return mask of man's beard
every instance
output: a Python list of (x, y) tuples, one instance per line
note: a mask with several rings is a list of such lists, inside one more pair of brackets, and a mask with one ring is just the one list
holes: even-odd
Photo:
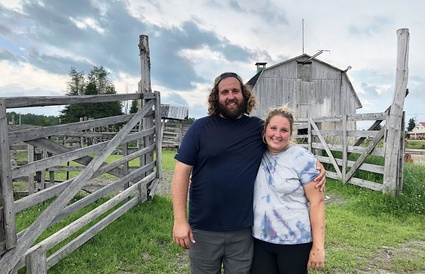
[[(219, 102), (218, 105), (219, 113), (225, 118), (232, 119), (236, 119), (246, 112), (247, 106), (246, 101), (244, 98), (243, 100), (240, 104), (238, 101), (236, 101), (237, 107), (236, 109), (229, 109), (226, 107), (226, 103), (224, 104), (223, 104)], [(231, 102), (226, 102), (229, 103)]]

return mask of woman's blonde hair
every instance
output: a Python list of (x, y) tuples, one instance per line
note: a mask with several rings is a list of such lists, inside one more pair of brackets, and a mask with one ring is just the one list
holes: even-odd
[[(270, 108), (266, 116), (264, 123), (263, 131), (262, 136), (264, 143), (266, 143), (265, 138), (265, 132), (266, 128), (270, 122), (271, 118), (278, 115), (288, 119), (288, 120), (290, 124), (290, 134), (292, 137), (294, 120), (291, 109), (286, 105), (284, 105), (280, 107)], [(291, 140), (292, 143), (295, 143), (295, 140)]]

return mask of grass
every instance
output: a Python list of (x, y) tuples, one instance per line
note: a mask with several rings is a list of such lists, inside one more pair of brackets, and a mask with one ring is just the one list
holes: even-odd
[(411, 140), (407, 139), (407, 143), (406, 148), (416, 149), (420, 149), (425, 147), (425, 140)]
[[(425, 236), (423, 232), (425, 228), (424, 208), (425, 204), (423, 197), (425, 190), (423, 181), (405, 190), (405, 194), (400, 197), (393, 197), (376, 192), (350, 185), (343, 185), (336, 181), (330, 180), (327, 184), (326, 194), (330, 199), (326, 207), (326, 239), (327, 261), (326, 272), (331, 273), (337, 269), (346, 273), (354, 273), (358, 270), (365, 271), (372, 268), (371, 273), (377, 273), (376, 269), (401, 273), (425, 270)], [(402, 245), (419, 243), (419, 247), (411, 250), (402, 250)]]
[(110, 225), (95, 237), (47, 272), (50, 273), (76, 273), (81, 274), (88, 273), (116, 273), (123, 271), (122, 273), (187, 273), (187, 266), (180, 266), (178, 259), (182, 251), (172, 243), (171, 236), (172, 226), (171, 201), (169, 197), (158, 196), (151, 201), (138, 205)]
[[(404, 173), (404, 184), (403, 195), (394, 197), (370, 190), (328, 179), (326, 186), (326, 248), (327, 256), (325, 273), (357, 273), (361, 272), (376, 273), (425, 273), (425, 182), (425, 167), (406, 163)], [(74, 252), (49, 270), (48, 274), (130, 273), (189, 273), (187, 253), (172, 243), (172, 205), (170, 197), (156, 195), (153, 200), (136, 206)], [(163, 151), (163, 171), (172, 174), (175, 162), (173, 158), (175, 151)]]

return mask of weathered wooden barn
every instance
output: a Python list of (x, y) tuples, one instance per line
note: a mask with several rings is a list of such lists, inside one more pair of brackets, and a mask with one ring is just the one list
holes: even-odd
[(254, 93), (257, 99), (257, 109), (251, 114), (264, 118), (269, 108), (287, 104), (291, 109), (297, 124), (307, 122), (310, 114), (313, 117), (318, 117), (355, 114), (357, 109), (362, 108), (362, 105), (347, 75), (347, 71), (350, 67), (344, 70), (339, 69), (327, 63), (315, 58), (318, 54), (311, 56), (303, 54), (299, 56), (282, 62), (266, 68), (266, 63), (256, 63), (257, 67), (257, 74), (248, 81), (253, 88)]

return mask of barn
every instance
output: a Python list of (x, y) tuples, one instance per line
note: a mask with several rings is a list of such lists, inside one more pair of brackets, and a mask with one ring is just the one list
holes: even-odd
[[(257, 69), (256, 75), (250, 79), (247, 83), (253, 87), (253, 91), (257, 99), (257, 108), (250, 114), (264, 118), (269, 108), (287, 104), (292, 110), (296, 124), (305, 123), (308, 121), (308, 117), (318, 117), (355, 114), (357, 110), (363, 107), (347, 75), (348, 68), (343, 70), (315, 58), (320, 52), (312, 56), (304, 54), (266, 68), (266, 62), (260, 62), (256, 63)], [(321, 126), (330, 129), (334, 126), (329, 122), (328, 126), (323, 125)], [(351, 129), (355, 129), (355, 124), (353, 124)]]

